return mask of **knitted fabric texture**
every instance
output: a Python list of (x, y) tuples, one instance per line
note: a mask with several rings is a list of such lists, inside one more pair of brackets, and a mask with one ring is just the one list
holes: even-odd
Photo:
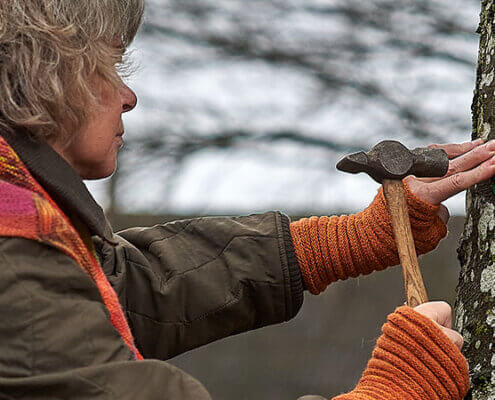
[(32, 176), (15, 152), (1, 136), (0, 138), (0, 191), (2, 198), (0, 202), (0, 236), (7, 237), (20, 237), (40, 242), (58, 249), (73, 259), (86, 273), (96, 285), (110, 316), (111, 323), (121, 336), (124, 343), (131, 351), (135, 359), (143, 359), (135, 345), (131, 332), (116, 294), (107, 279), (98, 261), (85, 244), (67, 217)]
[[(313, 294), (319, 294), (332, 282), (371, 273), (399, 263), (398, 253), (393, 235), (391, 222), (382, 188), (372, 203), (366, 210), (354, 215), (304, 218), (289, 225), (296, 255), (306, 288)], [(434, 249), (447, 232), (446, 226), (437, 214), (439, 206), (424, 202), (413, 194), (405, 184), (413, 235), (417, 253), (424, 254)]]
[(469, 390), (469, 378), (467, 361), (459, 350), (440, 329), (438, 325), (426, 317), (418, 313), (411, 308), (403, 306), (388, 316), (387, 322), (382, 329), (383, 334), (379, 339), (361, 379), (353, 392), (335, 397), (334, 400), (462, 400)]

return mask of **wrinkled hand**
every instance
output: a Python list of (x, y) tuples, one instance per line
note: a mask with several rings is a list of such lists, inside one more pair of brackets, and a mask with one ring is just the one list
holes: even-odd
[(444, 334), (452, 341), (459, 350), (461, 350), (463, 343), (463, 337), (456, 331), (452, 329), (452, 313), (450, 305), (448, 303), (441, 301), (437, 301), (435, 302), (430, 302), (422, 304), (414, 308), (415, 311), (429, 318), (439, 326)]
[[(417, 178), (412, 175), (404, 179), (412, 193), (422, 200), (431, 204), (439, 204), (443, 201), (478, 183), (486, 180), (495, 175), (495, 140), (485, 143), (480, 139), (475, 141), (459, 144), (430, 145), (429, 148), (439, 148), (445, 150), (450, 160), (449, 168), (447, 173), (444, 177), (438, 178)], [(447, 222), (449, 215), (447, 208), (442, 205), (439, 211), (440, 218), (445, 222)]]

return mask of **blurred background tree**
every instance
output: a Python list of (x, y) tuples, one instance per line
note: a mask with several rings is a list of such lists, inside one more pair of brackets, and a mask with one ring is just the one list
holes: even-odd
[(104, 204), (126, 212), (151, 210), (179, 213), (215, 213), (260, 211), (271, 208), (280, 208), (289, 212), (359, 209), (371, 200), (376, 187), (365, 178), (335, 175), (335, 163), (342, 154), (368, 147), (385, 138), (401, 139), (410, 146), (467, 139), (470, 129), (469, 106), (474, 79), (477, 40), (475, 34), (479, 0), (373, 0), (369, 1), (347, 0), (322, 1), (316, 0), (254, 0), (247, 3), (241, 0), (149, 0), (147, 4), (147, 18), (134, 48), (138, 71), (130, 83), (139, 96), (139, 107), (127, 116), (126, 152), (121, 156), (121, 169)]

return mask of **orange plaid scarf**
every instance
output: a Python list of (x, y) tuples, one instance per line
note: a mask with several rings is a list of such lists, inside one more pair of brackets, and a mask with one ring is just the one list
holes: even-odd
[(0, 135), (0, 236), (7, 237), (20, 237), (40, 242), (58, 249), (73, 259), (83, 269), (96, 285), (107, 309), (110, 314), (111, 323), (120, 334), (123, 341), (131, 351), (137, 360), (143, 359), (134, 343), (133, 337), (117, 296), (106, 277), (97, 259), (86, 246), (78, 233), (69, 219), (60, 209), (47, 193), (33, 177), (17, 155), (4, 139)]

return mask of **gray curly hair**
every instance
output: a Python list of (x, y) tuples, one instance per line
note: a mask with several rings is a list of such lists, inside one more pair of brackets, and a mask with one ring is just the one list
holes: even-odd
[(22, 129), (41, 141), (61, 140), (67, 144), (82, 127), (88, 118), (88, 112), (98, 101), (90, 78), (97, 74), (116, 87), (122, 84), (121, 77), (129, 73), (129, 62), (123, 53), (133, 40), (141, 23), (144, 9), (144, 0), (0, 0), (0, 133), (5, 130), (12, 132)]

